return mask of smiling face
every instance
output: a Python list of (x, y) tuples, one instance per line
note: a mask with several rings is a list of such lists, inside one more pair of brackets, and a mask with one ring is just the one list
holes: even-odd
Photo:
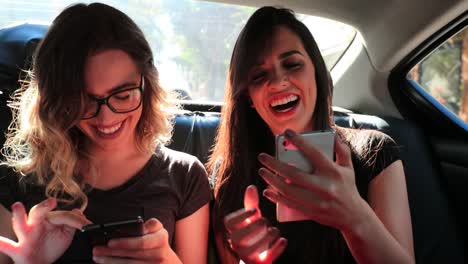
[(286, 128), (292, 129), (298, 132), (313, 131), (313, 118), (317, 95), (317, 92), (314, 66), (302, 43), (300, 38), (286, 27), (280, 26), (274, 32), (271, 43), (270, 49), (258, 58), (258, 63), (249, 71), (248, 84), (248, 93), (257, 112), (266, 123), (274, 134), (282, 134)]
[[(85, 84), (89, 102), (93, 102), (93, 98), (97, 99), (104, 98), (116, 92), (139, 86), (141, 79), (141, 74), (138, 70), (134, 62), (127, 53), (120, 50), (107, 50), (88, 57), (85, 68)], [(98, 115), (89, 119), (81, 120), (78, 125), (79, 129), (86, 135), (91, 144), (91, 152), (98, 150), (112, 150), (123, 149), (130, 150), (136, 147), (135, 141), (136, 127), (142, 113), (142, 105), (133, 111), (126, 113), (114, 113), (106, 104), (102, 104)], [(119, 95), (118, 100), (123, 98)]]

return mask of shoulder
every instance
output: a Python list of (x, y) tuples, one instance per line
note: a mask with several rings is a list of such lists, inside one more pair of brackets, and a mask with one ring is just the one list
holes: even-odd
[(400, 159), (400, 146), (389, 136), (381, 131), (364, 129), (340, 129), (339, 132), (348, 143), (355, 158), (365, 167), (374, 170), (371, 177), (377, 175), (388, 166), (395, 161)]
[(399, 147), (391, 137), (386, 134), (382, 132), (377, 130), (363, 129), (340, 129), (339, 132), (340, 134), (349, 145), (354, 153), (360, 157), (366, 159), (370, 158), (378, 152), (383, 152), (391, 150), (397, 151)]
[(187, 176), (197, 175), (201, 175), (207, 179), (207, 174), (205, 168), (198, 158), (189, 154), (182, 152), (170, 149), (164, 146), (157, 147), (157, 150), (155, 156), (162, 171), (165, 171), (171, 175), (185, 178)]
[(356, 146), (368, 144), (377, 144), (375, 143), (381, 144), (385, 143), (389, 144), (394, 143), (394, 140), (388, 135), (378, 130), (368, 129), (359, 129), (341, 128), (337, 131), (339, 131), (340, 135), (344, 137), (352, 146)]
[(209, 184), (207, 172), (201, 162), (195, 157), (191, 155), (161, 146), (162, 147), (158, 147), (156, 155), (159, 159), (162, 173), (165, 174), (177, 196), (180, 200), (180, 207), (177, 213), (177, 219), (181, 219), (192, 214), (202, 206), (210, 201), (212, 198), (211, 190)]
[(164, 146), (159, 146), (155, 154), (156, 158), (160, 160), (160, 162), (161, 162), (167, 166), (171, 166), (182, 167), (189, 169), (194, 166), (203, 166), (197, 157), (191, 155), (186, 153), (174, 150), (171, 149)]

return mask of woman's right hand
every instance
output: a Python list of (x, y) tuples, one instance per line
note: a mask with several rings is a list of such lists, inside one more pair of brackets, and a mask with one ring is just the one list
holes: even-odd
[(259, 205), (258, 191), (254, 185), (249, 185), (246, 190), (244, 197), (244, 208), (230, 214), (225, 217), (224, 222), (229, 235), (229, 240), (231, 247), (238, 255), (243, 262), (248, 263), (271, 263), (282, 254), (287, 244), (287, 240), (280, 236), (279, 230), (275, 227), (269, 226), (268, 220), (261, 216)]
[(76, 229), (81, 229), (84, 225), (92, 223), (77, 209), (70, 211), (51, 211), (56, 207), (57, 203), (55, 198), (50, 198), (32, 207), (28, 215), (23, 204), (19, 202), (12, 205), (12, 226), (17, 238), (17, 242), (11, 240), (0, 236), (0, 251), (7, 255), (16, 263), (24, 264), (35, 263), (40, 264), (51, 263), (57, 260), (65, 251), (71, 243)]

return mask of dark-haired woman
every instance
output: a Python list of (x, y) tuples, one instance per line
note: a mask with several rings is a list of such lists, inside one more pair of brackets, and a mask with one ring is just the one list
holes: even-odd
[[(290, 10), (272, 7), (263, 7), (256, 11), (250, 18), (239, 36), (232, 54), (221, 121), (213, 154), (208, 166), (215, 180), (215, 205), (213, 211), (214, 228), (218, 250), (223, 263), (237, 263), (241, 260), (247, 263), (371, 263), (414, 263), (411, 221), (403, 168), (396, 145), (391, 138), (377, 131), (354, 130), (334, 126), (331, 107), (332, 83), (316, 43), (306, 26), (296, 18)], [(303, 171), (273, 158), (275, 145), (275, 135), (284, 134), (307, 158), (314, 169), (311, 173)], [(314, 146), (305, 142), (300, 133), (331, 129), (335, 128), (336, 132), (334, 147), (336, 159), (332, 160)], [(308, 220), (288, 222), (277, 222), (275, 203), (298, 211)]]

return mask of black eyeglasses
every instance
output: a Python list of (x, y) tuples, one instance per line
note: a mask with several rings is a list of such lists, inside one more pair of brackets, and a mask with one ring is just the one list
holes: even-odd
[(127, 88), (122, 90), (117, 91), (111, 94), (104, 98), (99, 98), (89, 97), (89, 99), (86, 103), (84, 112), (82, 120), (86, 119), (90, 119), (96, 117), (99, 113), (100, 109), (103, 104), (107, 105), (112, 112), (117, 113), (127, 113), (135, 110), (141, 106), (142, 100), (142, 96), (144, 88), (144, 80), (143, 75), (141, 75), (140, 84), (138, 87)]

